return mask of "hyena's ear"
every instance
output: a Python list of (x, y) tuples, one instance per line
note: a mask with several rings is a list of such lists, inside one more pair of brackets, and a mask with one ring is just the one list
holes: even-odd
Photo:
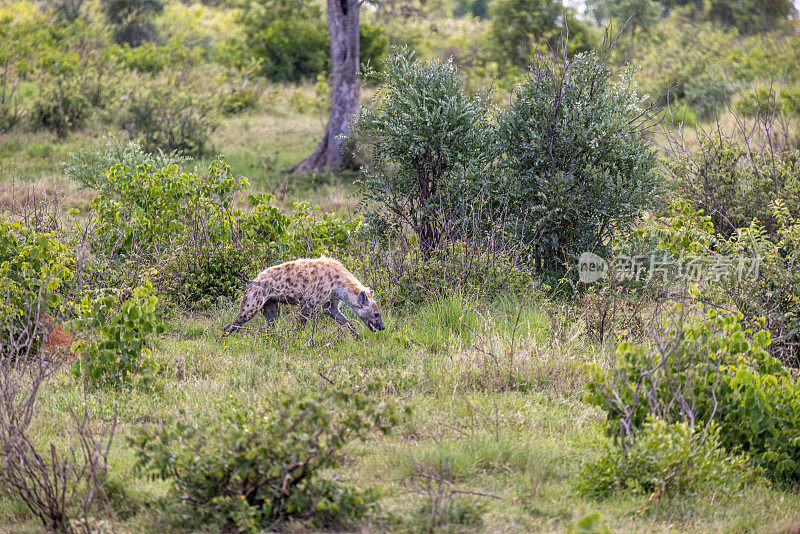
[(368, 288), (366, 288), (366, 291), (369, 296), (370, 299), (374, 299), (374, 293), (372, 289)]
[(367, 306), (369, 302), (369, 298), (366, 292), (367, 291), (361, 291), (358, 296), (357, 299), (357, 303), (359, 307), (365, 307)]

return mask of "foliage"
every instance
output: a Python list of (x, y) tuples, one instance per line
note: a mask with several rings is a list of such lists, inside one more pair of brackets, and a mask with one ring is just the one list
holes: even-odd
[(165, 297), (172, 303), (185, 310), (207, 310), (222, 300), (232, 300), (253, 275), (253, 266), (267, 263), (260, 257), (264, 254), (258, 252), (258, 244), (235, 241), (224, 243), (213, 242), (191, 247), (167, 259), (163, 266), (159, 266), (154, 282), (160, 295)]
[(75, 342), (72, 350), (81, 357), (74, 365), (73, 369), (76, 375), (85, 377), (90, 383), (118, 386), (128, 383), (134, 375), (141, 373), (151, 374), (155, 369), (148, 343), (150, 336), (164, 333), (165, 327), (156, 313), (158, 299), (152, 295), (153, 287), (148, 283), (134, 289), (132, 297), (120, 303), (116, 296), (105, 294), (93, 296), (85, 295), (76, 306), (76, 327), (82, 332), (93, 332), (91, 339), (82, 338)]
[(175, 74), (168, 73), (143, 84), (130, 95), (120, 121), (122, 127), (133, 137), (138, 137), (146, 151), (153, 152), (159, 149), (169, 151), (176, 150), (189, 154), (203, 154), (206, 150), (210, 134), (217, 127), (219, 103), (217, 96), (201, 89), (198, 91), (192, 90), (194, 81), (181, 73)]
[(235, 193), (246, 188), (248, 180), (233, 178), (229, 167), (221, 157), (211, 163), (205, 176), (188, 173), (181, 173), (177, 165), (158, 168), (153, 163), (147, 162), (134, 169), (118, 164), (107, 172), (100, 194), (92, 200), (95, 246), (112, 254), (147, 253), (165, 249), (169, 245), (180, 244), (187, 234), (187, 225), (200, 224), (216, 233), (230, 234), (233, 225), (229, 210)]
[(763, 318), (765, 326), (772, 335), (771, 354), (791, 367), (798, 367), (800, 363), (800, 274), (800, 216), (792, 214), (783, 200), (776, 200), (771, 207), (777, 228), (771, 232), (757, 221), (745, 228), (739, 228), (722, 249), (732, 255), (759, 258), (757, 279), (741, 282), (737, 280), (727, 281), (724, 285), (727, 294), (749, 321), (753, 322)]
[(382, 252), (365, 255), (359, 268), (386, 306), (398, 309), (417, 309), (423, 304), (458, 293), (471, 300), (526, 296), (535, 287), (533, 274), (521, 267), (512, 254), (503, 252), (476, 251), (476, 247), (464, 241), (449, 243), (439, 252), (426, 261), (422, 261), (420, 257), (408, 253), (386, 254)]
[(10, 220), (4, 213), (0, 213), (0, 325), (0, 347), (8, 347), (11, 339), (27, 346), (29, 339), (35, 355), (42, 342), (43, 326), (37, 321), (42, 313), (55, 313), (64, 302), (58, 290), (73, 277), (72, 268), (73, 261), (66, 247), (57, 241), (53, 234), (39, 232), (26, 225)]
[(490, 5), (491, 24), (489, 34), (495, 56), (507, 65), (523, 68), (528, 66), (535, 51), (541, 47), (548, 47), (553, 50), (565, 49), (566, 54), (570, 55), (591, 50), (596, 44), (592, 30), (576, 16), (573, 9), (564, 7), (561, 3), (553, 0), (495, 0)]
[(55, 76), (46, 76), (42, 86), (42, 90), (33, 104), (31, 115), (31, 120), (34, 125), (48, 129), (60, 137), (65, 137), (69, 131), (80, 128), (88, 117), (90, 109), (90, 104), (79, 84), (69, 75), (63, 76), (57, 75)]
[(740, 114), (746, 117), (760, 118), (762, 120), (771, 120), (776, 115), (800, 115), (800, 88), (781, 88), (776, 91), (771, 88), (763, 87), (758, 88), (744, 92), (736, 103), (735, 108)]
[(175, 151), (168, 153), (159, 151), (155, 154), (146, 153), (139, 142), (134, 140), (126, 142), (122, 141), (119, 136), (108, 134), (105, 138), (105, 149), (82, 149), (70, 154), (69, 160), (62, 165), (66, 175), (82, 187), (92, 189), (103, 194), (113, 194), (114, 182), (106, 181), (106, 173), (118, 163), (131, 172), (143, 165), (155, 168), (163, 168), (172, 165), (181, 166), (189, 162), (190, 158), (181, 155)]
[(604, 371), (595, 365), (591, 366), (586, 401), (602, 408), (607, 414), (606, 430), (625, 451), (635, 447), (649, 416), (671, 423), (687, 423), (691, 431), (714, 422), (719, 428), (720, 443), (729, 451), (741, 450), (749, 455), (756, 466), (763, 468), (766, 474), (777, 480), (798, 480), (800, 472), (800, 386), (787, 369), (766, 352), (772, 338), (767, 330), (743, 329), (737, 316), (712, 313), (697, 325), (676, 326), (674, 341), (655, 355), (645, 345), (623, 342), (618, 345), (616, 361), (611, 369)]
[(164, 10), (164, 0), (101, 0), (100, 5), (108, 21), (114, 28), (114, 38), (120, 44), (125, 43), (134, 47), (138, 46), (154, 37), (153, 33), (152, 20), (153, 15), (160, 13)]
[(630, 226), (644, 209), (652, 204), (660, 186), (654, 149), (639, 134), (642, 98), (637, 95), (632, 69), (625, 70), (617, 81), (603, 54), (594, 52), (578, 55), (568, 64), (541, 58), (534, 64), (532, 72), (515, 92), (509, 109), (502, 112), (498, 120), (498, 144), (508, 178), (497, 196), (515, 210), (517, 237), (534, 246), (537, 268), (545, 267), (558, 271), (584, 251), (598, 251), (607, 246), (615, 233)]
[(414, 54), (404, 48), (386, 61), (385, 72), (376, 76), (382, 85), (376, 94), (374, 106), (362, 108), (351, 130), (351, 140), (361, 144), (368, 152), (369, 162), (359, 182), (363, 190), (363, 201), (374, 203), (376, 207), (370, 218), (398, 230), (410, 229), (418, 236), (423, 257), (427, 259), (447, 235), (462, 221), (469, 209), (469, 204), (477, 202), (491, 163), (489, 110), (486, 95), (468, 96), (463, 89), (463, 81), (452, 62), (414, 60)]
[[(261, 72), (271, 80), (289, 82), (315, 78), (319, 74), (329, 71), (330, 51), (328, 28), (319, 3), (306, 0), (247, 0), (243, 3), (240, 21), (245, 33), (245, 45), (250, 55), (259, 61)], [(380, 27), (366, 23), (360, 23), (360, 63), (369, 62), (375, 69), (380, 67), (381, 57), (385, 51), (388, 41)]]
[(710, 19), (738, 29), (740, 33), (747, 34), (770, 31), (778, 28), (797, 12), (793, 2), (788, 0), (711, 0), (707, 15)]
[(693, 200), (694, 204), (711, 218), (715, 231), (722, 236), (731, 237), (739, 228), (747, 228), (755, 220), (773, 235), (777, 230), (778, 222), (770, 206), (779, 198), (789, 206), (791, 215), (797, 217), (800, 213), (800, 153), (788, 154), (759, 153), (723, 135), (700, 136), (700, 151), (672, 162), (670, 171), (683, 186), (685, 195)]
[(254, 408), (231, 399), (209, 420), (188, 421), (171, 417), (165, 425), (153, 429), (139, 428), (130, 442), (138, 448), (138, 468), (151, 471), (159, 478), (172, 482), (170, 497), (184, 503), (187, 510), (182, 518), (192, 526), (232, 527), (240, 531), (254, 532), (271, 529), (280, 522), (296, 518), (308, 521), (317, 528), (328, 528), (358, 520), (371, 510), (376, 496), (371, 491), (360, 491), (323, 477), (322, 471), (341, 465), (343, 446), (354, 440), (362, 440), (375, 431), (388, 433), (399, 420), (399, 412), (393, 404), (381, 405), (370, 397), (378, 392), (376, 384), (370, 384), (365, 394), (359, 390), (337, 389), (301, 395), (282, 390), (275, 400), (265, 406)]
[(232, 115), (255, 109), (257, 106), (261, 96), (261, 92), (256, 88), (244, 87), (234, 88), (225, 94), (221, 103), (221, 110), (226, 114)]
[(585, 465), (575, 486), (581, 494), (597, 497), (605, 497), (615, 491), (625, 490), (648, 495), (670, 497), (693, 494), (709, 488), (726, 493), (743, 489), (754, 478), (746, 457), (741, 455), (729, 455), (722, 446), (719, 429), (712, 426), (709, 430), (693, 431), (686, 422), (671, 423), (651, 416), (642, 427), (638, 436), (628, 450), (614, 446), (607, 446), (598, 459)]

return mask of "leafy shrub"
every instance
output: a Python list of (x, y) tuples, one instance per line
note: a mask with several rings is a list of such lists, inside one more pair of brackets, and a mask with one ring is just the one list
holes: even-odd
[[(211, 419), (187, 421), (171, 417), (163, 426), (151, 429), (140, 428), (130, 442), (139, 449), (137, 468), (152, 471), (157, 477), (172, 482), (170, 496), (187, 508), (182, 520), (194, 526), (229, 528), (250, 532), (274, 528), (279, 522), (294, 519), (307, 520), (315, 528), (327, 528), (361, 519), (372, 507), (376, 496), (370, 491), (361, 491), (323, 477), (322, 472), (341, 463), (343, 446), (352, 441), (365, 439), (374, 431), (388, 433), (398, 420), (398, 412), (394, 405), (380, 405), (363, 392), (341, 389), (301, 396), (284, 391), (264, 407), (252, 408), (231, 398)], [(366, 392), (374, 395), (376, 388), (372, 385)]]
[(231, 206), (233, 194), (246, 188), (248, 180), (234, 178), (223, 159), (219, 158), (210, 165), (206, 176), (180, 172), (176, 164), (157, 169), (152, 163), (143, 164), (134, 170), (119, 164), (108, 171), (101, 191), (106, 191), (93, 199), (92, 204), (95, 227), (95, 246), (112, 254), (148, 253), (162, 250), (169, 244), (179, 244), (186, 235), (187, 224), (197, 222), (217, 233), (231, 231), (232, 222), (227, 211)]
[[(306, 79), (313, 79), (319, 74), (329, 71), (330, 57), (330, 44), (327, 25), (320, 5), (312, 2), (299, 2), (295, 0), (247, 0), (243, 5), (240, 21), (245, 31), (245, 43), (250, 55), (258, 60), (263, 74), (273, 81), (294, 82)], [(380, 27), (361, 22), (360, 27), (360, 61), (378, 67), (388, 41)]]
[(0, 347), (7, 348), (12, 339), (18, 344), (30, 346), (34, 354), (41, 345), (44, 333), (44, 327), (39, 320), (42, 313), (54, 314), (64, 302), (58, 291), (73, 275), (71, 268), (73, 262), (65, 246), (56, 241), (53, 234), (41, 233), (17, 222), (9, 220), (5, 214), (0, 213), (0, 326)]
[(607, 446), (598, 460), (586, 464), (583, 468), (576, 486), (581, 494), (597, 497), (605, 497), (615, 491), (627, 490), (648, 495), (672, 497), (690, 494), (708, 488), (725, 493), (742, 489), (753, 477), (747, 457), (739, 455), (729, 455), (722, 446), (718, 428), (713, 427), (706, 431), (693, 431), (686, 422), (671, 423), (651, 416), (644, 424), (634, 442), (627, 450), (616, 446)]
[(227, 114), (236, 114), (256, 108), (260, 99), (261, 94), (259, 90), (255, 88), (242, 87), (240, 88), (234, 88), (223, 96), (221, 106), (222, 111)]
[[(318, 206), (314, 206), (307, 202), (295, 202), (293, 211), (289, 215), (289, 223), (285, 254), (295, 257), (312, 257), (325, 254), (335, 256), (345, 252), (354, 239), (361, 224), (360, 218), (348, 219), (337, 213), (323, 212)], [(255, 214), (251, 217), (258, 218)]]
[(382, 85), (376, 94), (374, 106), (362, 108), (352, 128), (352, 140), (361, 144), (368, 152), (369, 162), (359, 183), (363, 189), (364, 201), (377, 205), (370, 217), (400, 231), (411, 230), (418, 238), (423, 256), (426, 260), (469, 210), (467, 205), (477, 203), (492, 159), (488, 102), (484, 95), (468, 96), (463, 89), (463, 81), (452, 62), (416, 61), (412, 53), (405, 49), (387, 59), (384, 73), (376, 75)]
[[(106, 181), (106, 173), (118, 164), (133, 172), (142, 165), (157, 168), (163, 168), (172, 165), (182, 166), (191, 159), (174, 151), (170, 153), (158, 151), (155, 155), (145, 152), (138, 141), (133, 140), (125, 143), (117, 136), (109, 134), (105, 138), (105, 149), (83, 149), (70, 154), (69, 160), (63, 164), (64, 171), (67, 176), (84, 188), (90, 188), (104, 194), (113, 194), (112, 188), (113, 182)], [(127, 177), (124, 181), (129, 181), (132, 177)]]
[(169, 151), (175, 150), (190, 154), (202, 154), (206, 149), (210, 135), (217, 126), (219, 104), (217, 96), (202, 89), (195, 90), (194, 81), (180, 75), (167, 74), (145, 83), (129, 97), (119, 124), (133, 137), (139, 138), (147, 152), (153, 152), (159, 149)]
[(195, 65), (201, 62), (203, 54), (202, 48), (195, 46), (188, 46), (180, 40), (174, 37), (162, 45), (148, 42), (136, 47), (132, 47), (127, 44), (110, 48), (111, 55), (125, 68), (145, 73), (156, 74), (166, 70)]
[(749, 227), (741, 229), (721, 248), (732, 255), (758, 258), (758, 277), (754, 280), (725, 280), (723, 286), (726, 293), (750, 322), (755, 322), (763, 318), (765, 327), (770, 331), (772, 337), (771, 354), (786, 364), (795, 368), (800, 366), (800, 217), (792, 215), (785, 202), (778, 200), (772, 205), (772, 213), (778, 228), (772, 233), (755, 220)]
[[(682, 93), (682, 100), (691, 106), (699, 118), (706, 119), (714, 116), (715, 113), (729, 103), (735, 91), (734, 87), (726, 78), (720, 77), (711, 77), (708, 79), (696, 78), (686, 79), (678, 91)], [(695, 124), (685, 121), (685, 126), (692, 126)]]
[(629, 450), (636, 442), (650, 415), (671, 423), (688, 423), (691, 430), (714, 422), (719, 428), (720, 443), (728, 450), (747, 452), (755, 465), (763, 468), (768, 475), (779, 480), (798, 480), (800, 476), (800, 442), (796, 439), (800, 428), (800, 386), (787, 369), (765, 351), (771, 342), (769, 331), (743, 329), (737, 316), (724, 316), (711, 312), (706, 320), (695, 326), (685, 326), (672, 333), (679, 334), (675, 342), (655, 355), (645, 346), (626, 342), (618, 344), (616, 362), (607, 372), (595, 365), (590, 367), (590, 380), (585, 400), (607, 411), (606, 429), (622, 449)]
[(92, 332), (92, 339), (84, 338), (77, 340), (73, 347), (74, 352), (80, 356), (73, 369), (76, 375), (85, 377), (92, 383), (118, 386), (129, 382), (133, 375), (141, 373), (151, 373), (155, 368), (147, 342), (151, 335), (164, 333), (165, 327), (155, 312), (158, 299), (152, 295), (152, 287), (149, 283), (134, 289), (132, 298), (120, 303), (117, 297), (108, 294), (91, 297), (87, 295), (77, 304), (75, 325), (82, 332)]
[(534, 63), (531, 75), (516, 89), (510, 108), (499, 116), (498, 141), (508, 178), (496, 197), (515, 210), (517, 237), (534, 247), (537, 268), (546, 267), (558, 272), (584, 251), (598, 251), (608, 246), (614, 234), (628, 228), (644, 209), (652, 203), (660, 187), (654, 149), (638, 133), (642, 99), (637, 94), (632, 80), (633, 70), (627, 69), (617, 81), (602, 52), (578, 54), (569, 64), (541, 58)]
[(684, 184), (684, 192), (707, 215), (711, 217), (716, 232), (726, 237), (732, 236), (740, 228), (747, 228), (755, 219), (771, 233), (776, 233), (778, 223), (770, 207), (778, 199), (783, 199), (793, 216), (800, 216), (800, 153), (788, 154), (760, 154), (722, 135), (700, 138), (700, 150), (697, 155), (680, 159), (672, 165), (672, 174)]
[(51, 131), (60, 137), (66, 136), (69, 131), (79, 128), (83, 125), (90, 112), (90, 104), (79, 84), (68, 76), (47, 76), (42, 84), (42, 89), (33, 104), (31, 119), (33, 124)]
[(119, 43), (126, 43), (133, 47), (138, 46), (154, 37), (152, 22), (152, 17), (162, 12), (164, 8), (164, 2), (160, 0), (102, 0), (100, 4), (105, 16), (114, 29), (114, 38)]
[(154, 282), (160, 294), (165, 296), (172, 303), (183, 309), (192, 310), (205, 310), (210, 308), (221, 299), (232, 300), (241, 289), (245, 286), (252, 276), (254, 265), (266, 263), (257, 261), (259, 257), (257, 246), (247, 246), (237, 241), (233, 243), (209, 243), (199, 247), (193, 247), (168, 259), (163, 267), (159, 268)]
[(756, 117), (765, 120), (772, 120), (774, 115), (800, 115), (800, 88), (780, 88), (777, 92), (771, 88), (760, 87), (743, 93), (735, 105), (735, 110), (745, 117)]
[[(595, 38), (590, 27), (577, 17), (574, 10), (552, 0), (496, 0), (490, 4), (491, 17), (490, 36), (495, 56), (505, 63), (519, 67), (527, 67), (535, 50), (539, 46), (557, 50), (566, 43), (568, 48), (566, 52), (570, 55), (590, 50), (596, 46)], [(567, 42), (567, 29), (570, 37)]]

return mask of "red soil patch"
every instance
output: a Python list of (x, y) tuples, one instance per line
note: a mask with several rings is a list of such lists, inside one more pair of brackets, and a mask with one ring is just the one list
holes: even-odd
[(77, 360), (77, 356), (69, 349), (74, 342), (75, 338), (63, 330), (62, 326), (51, 316), (43, 314), (42, 318), (44, 323), (53, 327), (51, 332), (47, 335), (44, 347), (44, 352), (50, 355), (66, 357), (70, 362)]

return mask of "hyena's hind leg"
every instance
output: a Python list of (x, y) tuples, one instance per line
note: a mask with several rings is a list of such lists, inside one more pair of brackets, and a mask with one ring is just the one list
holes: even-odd
[(266, 303), (261, 309), (262, 314), (267, 323), (268, 326), (271, 326), (278, 318), (280, 314), (280, 309), (279, 304), (277, 300), (271, 300), (266, 302)]
[(246, 323), (252, 319), (264, 305), (264, 296), (263, 288), (251, 284), (245, 289), (240, 306), (239, 312), (231, 323), (224, 327), (222, 335), (226, 336), (233, 331), (241, 328)]

